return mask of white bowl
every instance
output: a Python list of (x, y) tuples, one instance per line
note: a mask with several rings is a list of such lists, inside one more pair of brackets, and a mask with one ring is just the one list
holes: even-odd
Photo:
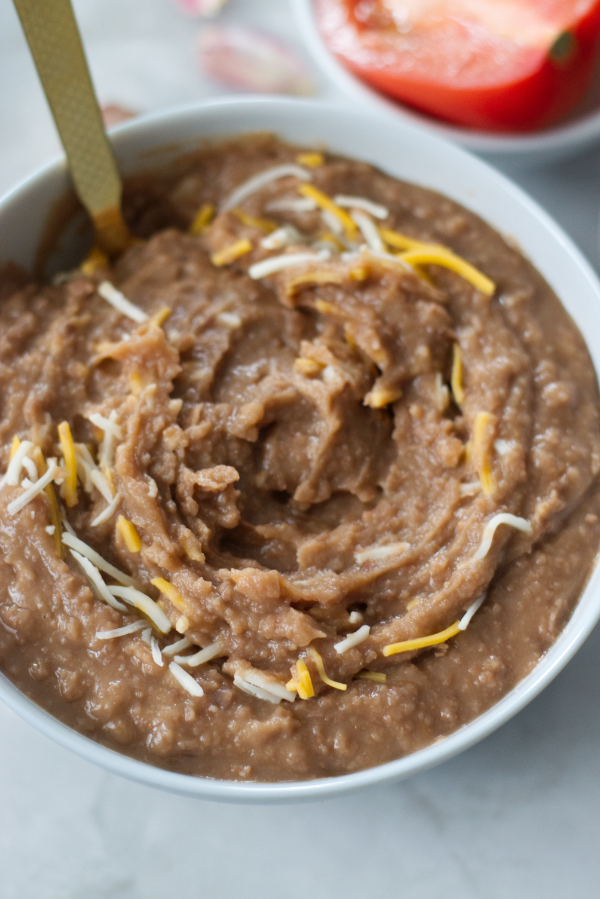
[(544, 130), (524, 135), (497, 135), (444, 123), (401, 104), (370, 87), (342, 65), (327, 47), (316, 25), (312, 0), (291, 0), (302, 39), (319, 67), (333, 84), (351, 101), (388, 117), (410, 121), (485, 157), (492, 162), (502, 163), (507, 162), (522, 166), (536, 166), (557, 161), (579, 153), (600, 142), (600, 66), (596, 73), (585, 100), (568, 120)]
[[(512, 236), (549, 282), (585, 336), (596, 368), (600, 373), (600, 285), (590, 267), (563, 231), (521, 190), (483, 162), (407, 121), (374, 117), (357, 110), (306, 101), (284, 99), (234, 98), (174, 109), (125, 123), (110, 136), (123, 174), (159, 165), (196, 146), (200, 138), (221, 138), (250, 131), (269, 130), (287, 140), (311, 147), (326, 145), (331, 150), (371, 162), (393, 175), (438, 190), (478, 213), (502, 233)], [(600, 617), (600, 569), (596, 569), (566, 628), (531, 673), (490, 710), (443, 741), (401, 759), (371, 769), (343, 776), (295, 783), (254, 784), (205, 779), (174, 773), (128, 758), (69, 729), (28, 699), (4, 677), (0, 675), (0, 698), (19, 715), (59, 743), (87, 759), (135, 781), (190, 796), (228, 801), (265, 802), (319, 799), (345, 793), (377, 783), (395, 781), (436, 764), (469, 747), (504, 723), (541, 691), (576, 652)], [(69, 185), (63, 161), (45, 167), (0, 201), (0, 259), (13, 258), (31, 269), (48, 211)]]

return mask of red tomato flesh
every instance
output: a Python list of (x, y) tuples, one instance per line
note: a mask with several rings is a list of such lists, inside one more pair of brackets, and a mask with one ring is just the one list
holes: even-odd
[(435, 116), (468, 127), (491, 131), (520, 132), (541, 128), (565, 116), (582, 99), (593, 75), (600, 37), (600, 0), (314, 0), (317, 22), (326, 43), (339, 60), (356, 75), (380, 91)]

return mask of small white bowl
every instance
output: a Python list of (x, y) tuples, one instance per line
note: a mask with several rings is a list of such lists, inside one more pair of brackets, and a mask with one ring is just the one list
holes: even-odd
[(409, 121), (499, 164), (507, 162), (524, 168), (558, 161), (581, 152), (600, 142), (600, 66), (584, 100), (570, 118), (550, 128), (524, 135), (497, 135), (448, 124), (403, 105), (366, 84), (342, 65), (327, 47), (317, 27), (312, 0), (291, 0), (302, 39), (317, 65), (334, 85), (351, 101), (388, 117)]
[[(478, 213), (502, 233), (512, 236), (549, 282), (585, 336), (596, 370), (600, 373), (600, 285), (588, 263), (561, 229), (521, 190), (482, 161), (404, 120), (371, 116), (359, 110), (300, 100), (253, 98), (233, 98), (170, 110), (127, 122), (110, 134), (122, 173), (128, 174), (154, 168), (197, 146), (202, 138), (217, 139), (259, 130), (272, 131), (286, 140), (310, 147), (327, 146), (330, 150), (373, 163), (392, 175), (438, 190)], [(255, 784), (197, 778), (172, 772), (123, 756), (66, 727), (31, 701), (4, 677), (0, 675), (0, 697), (11, 709), (51, 738), (84, 758), (135, 781), (185, 795), (225, 801), (274, 802), (321, 799), (354, 791), (372, 784), (395, 781), (436, 764), (469, 747), (504, 723), (539, 693), (577, 651), (600, 617), (600, 568), (596, 569), (564, 631), (531, 673), (491, 709), (444, 740), (399, 760), (345, 776), (294, 783)], [(58, 161), (40, 170), (0, 201), (1, 260), (13, 258), (31, 269), (48, 213), (69, 186), (64, 162)], [(74, 248), (63, 246), (63, 265)]]

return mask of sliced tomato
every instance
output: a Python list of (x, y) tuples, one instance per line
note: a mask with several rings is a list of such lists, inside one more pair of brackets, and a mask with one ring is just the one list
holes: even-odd
[(582, 99), (593, 75), (600, 38), (600, 0), (313, 0), (318, 26), (329, 48), (346, 67), (378, 90), (430, 114), (468, 127), (494, 131), (526, 131), (543, 127), (565, 116)]

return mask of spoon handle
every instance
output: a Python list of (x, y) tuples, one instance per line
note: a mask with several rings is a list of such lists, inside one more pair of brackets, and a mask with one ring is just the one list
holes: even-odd
[(67, 156), (70, 171), (76, 192), (93, 219), (97, 240), (101, 247), (111, 254), (119, 252), (129, 244), (131, 239), (121, 213), (122, 184), (104, 127), (70, 0), (13, 0), (17, 11), (61, 140)]

